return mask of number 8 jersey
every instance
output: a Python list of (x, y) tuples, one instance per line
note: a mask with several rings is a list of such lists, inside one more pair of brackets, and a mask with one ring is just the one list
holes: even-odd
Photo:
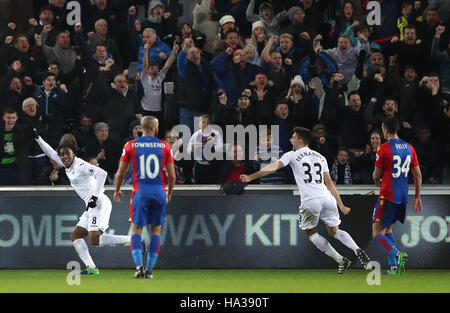
[(152, 136), (143, 136), (127, 142), (124, 147), (121, 159), (122, 162), (127, 163), (132, 163), (133, 171), (133, 192), (149, 193), (165, 192), (165, 186), (163, 177), (165, 164), (174, 162), (171, 151), (170, 145), (166, 142)]
[(412, 145), (400, 139), (396, 138), (397, 139), (391, 139), (378, 147), (376, 154), (376, 158), (375, 167), (382, 169), (383, 173), (379, 198), (381, 199), (385, 199), (396, 204), (405, 203), (408, 201), (408, 177), (409, 169), (419, 166), (417, 155)]

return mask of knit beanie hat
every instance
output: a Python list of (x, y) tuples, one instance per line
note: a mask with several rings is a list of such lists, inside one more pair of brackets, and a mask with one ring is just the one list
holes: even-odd
[(260, 20), (256, 21), (252, 24), (252, 33), (253, 31), (256, 27), (261, 27), (265, 29), (265, 27), (264, 23)]
[(289, 20), (291, 20), (293, 15), (299, 10), (303, 10), (302, 11), (304, 10), (300, 7), (294, 6), (295, 7), (291, 7), (288, 11), (288, 16)]
[(290, 86), (291, 87), (295, 84), (300, 84), (303, 88), (304, 90), (305, 86), (304, 82), (301, 76), (300, 75), (296, 75), (292, 80)]
[(94, 124), (94, 133), (96, 134), (100, 129), (105, 127), (109, 129), (109, 127), (106, 123), (102, 122), (96, 122), (98, 123)]

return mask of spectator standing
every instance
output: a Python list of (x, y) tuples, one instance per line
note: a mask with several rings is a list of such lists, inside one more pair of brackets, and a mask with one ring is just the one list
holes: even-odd
[[(24, 184), (29, 185), (34, 184), (37, 179), (46, 166), (47, 162), (46, 156), (35, 141), (30, 142), (29, 152), (27, 156), (27, 163), (30, 165), (27, 171), (23, 173)], [(22, 110), (19, 114), (19, 118), (17, 122), (18, 125), (22, 125), (29, 128), (38, 130), (40, 133), (44, 133), (44, 126), (42, 122), (42, 117), (38, 113), (37, 107), (38, 105), (37, 101), (34, 98), (30, 97), (23, 101)]]
[(105, 85), (104, 87), (108, 89), (106, 98), (104, 100), (105, 104), (104, 120), (108, 125), (109, 133), (109, 137), (117, 143), (121, 143), (123, 139), (128, 136), (128, 129), (130, 122), (137, 118), (138, 120), (142, 117), (141, 112), (142, 112), (136, 92), (128, 86), (126, 77), (122, 74), (119, 74), (114, 77), (113, 85), (112, 83), (110, 87)]
[[(259, 144), (256, 148), (253, 164), (256, 172), (260, 170), (269, 164), (279, 159), (284, 153), (280, 146), (273, 144), (271, 131), (268, 129), (265, 131), (261, 131), (259, 135)], [(286, 180), (285, 173), (282, 171), (276, 171), (275, 173), (268, 175), (264, 177), (260, 178), (260, 184), (284, 184)]]
[(199, 48), (193, 47), (193, 43), (189, 43), (185, 40), (177, 58), (177, 69), (178, 73), (177, 86), (177, 98), (180, 108), (180, 123), (188, 126), (193, 132), (194, 126), (194, 118), (206, 113), (210, 112), (211, 108), (212, 96), (214, 88), (223, 91), (223, 87), (220, 86), (220, 82), (215, 80), (214, 74), (212, 69), (208, 63), (203, 61)]
[(211, 0), (201, 0), (195, 4), (193, 11), (193, 28), (206, 35), (205, 45), (203, 46), (203, 50), (208, 57), (205, 57), (210, 60), (215, 52), (215, 46), (217, 42), (217, 38), (219, 31), (220, 26), (218, 21), (212, 19)]
[(39, 105), (38, 114), (41, 115), (46, 134), (45, 140), (53, 147), (57, 147), (59, 140), (63, 133), (63, 128), (65, 120), (65, 113), (69, 112), (70, 108), (70, 100), (68, 96), (68, 91), (65, 85), (56, 86), (55, 74), (49, 72), (43, 78), (41, 86), (37, 86), (33, 95)]
[(339, 184), (351, 185), (353, 181), (352, 178), (353, 173), (352, 168), (349, 161), (349, 154), (347, 150), (343, 149), (339, 149), (337, 154), (336, 159), (333, 164), (330, 172), (331, 178), (336, 185)]
[[(193, 170), (194, 172), (194, 180), (196, 184), (213, 184), (217, 183), (218, 163), (215, 157), (223, 152), (223, 142), (222, 135), (217, 130), (210, 128), (210, 117), (207, 115), (202, 115), (199, 120), (200, 126), (199, 124), (200, 129), (195, 132), (190, 138), (187, 149), (187, 153), (193, 155), (195, 161)], [(205, 153), (205, 147), (208, 149), (209, 155)], [(210, 158), (214, 156), (214, 160)]]
[(430, 129), (423, 123), (418, 125), (415, 129), (415, 133), (414, 148), (420, 161), (420, 167), (422, 174), (424, 184), (435, 184), (441, 182), (442, 172), (442, 158), (443, 152), (439, 144), (434, 141), (430, 138)]
[(18, 115), (14, 108), (8, 107), (3, 110), (2, 119), (2, 125), (0, 128), (0, 185), (21, 185), (25, 184), (25, 174), (29, 169), (29, 163), (27, 157), (29, 154), (31, 141), (33, 137), (30, 126), (17, 125)]
[(273, 35), (278, 35), (280, 30), (280, 25), (287, 17), (288, 19), (288, 14), (286, 10), (282, 11), (275, 15), (272, 5), (268, 2), (264, 2), (260, 5), (259, 10), (259, 14), (254, 13), (255, 4), (256, 0), (250, 0), (246, 13), (247, 19), (250, 23), (257, 21), (261, 21), (264, 23), (267, 33), (269, 37)]
[(117, 44), (115, 39), (111, 37), (108, 33), (108, 22), (103, 18), (96, 21), (94, 25), (95, 27), (95, 32), (90, 32), (88, 36), (87, 44), (90, 51), (90, 55), (94, 54), (98, 45), (102, 45), (106, 47), (106, 49), (111, 56), (116, 62), (119, 67), (123, 68), (122, 58)]
[(336, 103), (340, 106), (337, 107), (339, 119), (341, 124), (340, 141), (341, 145), (352, 153), (361, 151), (365, 145), (367, 133), (367, 126), (365, 120), (364, 109), (362, 106), (360, 95), (356, 91), (348, 94), (348, 106), (342, 106), (342, 102)]
[(258, 66), (247, 62), (245, 52), (241, 49), (234, 50), (230, 46), (226, 51), (219, 54), (219, 55), (212, 59), (210, 64), (218, 80), (220, 80), (228, 99), (229, 103), (236, 103), (239, 95), (239, 92), (248, 86), (253, 80), (257, 72), (260, 70)]
[(157, 33), (155, 29), (151, 28), (145, 28), (142, 32), (142, 37), (138, 32), (136, 28), (136, 9), (134, 5), (129, 8), (128, 15), (127, 26), (129, 38), (131, 43), (131, 48), (134, 52), (137, 57), (138, 66), (137, 70), (140, 74), (142, 71), (142, 64), (144, 51), (144, 47), (147, 42), (150, 46), (150, 51), (148, 55), (149, 60), (156, 60), (160, 68), (162, 68), (165, 61), (171, 53), (169, 46), (161, 40)]
[(95, 158), (100, 167), (108, 173), (107, 180), (108, 184), (112, 184), (114, 176), (117, 170), (122, 148), (120, 146), (117, 142), (110, 138), (108, 133), (109, 129), (107, 124), (102, 122), (97, 122), (94, 127), (95, 138), (91, 139), (88, 143), (86, 149), (86, 158)]
[(93, 120), (92, 116), (87, 113), (82, 113), (79, 120), (79, 124), (77, 128), (76, 128), (71, 132), (75, 137), (75, 139), (80, 150), (79, 150), (81, 154), (85, 155), (86, 153), (86, 149), (88, 142), (94, 139), (95, 137), (94, 131), (92, 125), (93, 127)]
[(163, 107), (162, 103), (163, 99), (163, 82), (175, 59), (179, 49), (178, 45), (175, 42), (172, 51), (160, 72), (158, 64), (156, 61), (148, 61), (148, 54), (151, 46), (147, 43), (144, 47), (143, 66), (141, 78), (142, 87), (143, 87), (144, 94), (140, 101), (141, 110), (144, 116), (149, 115), (156, 117), (158, 119), (161, 131), (164, 133), (167, 127), (167, 123), (164, 119)]
[(373, 182), (372, 174), (375, 168), (376, 154), (378, 147), (384, 142), (382, 134), (380, 129), (375, 129), (371, 131), (370, 136), (369, 143), (367, 143), (365, 149), (359, 156), (356, 160), (356, 163), (358, 163), (357, 167), (359, 170), (359, 176), (362, 184), (372, 184)]
[(310, 145), (309, 145), (311, 149), (316, 151), (325, 157), (330, 168), (332, 167), (334, 161), (337, 154), (337, 143), (336, 138), (328, 134), (326, 127), (322, 124), (315, 124), (312, 129), (312, 136)]

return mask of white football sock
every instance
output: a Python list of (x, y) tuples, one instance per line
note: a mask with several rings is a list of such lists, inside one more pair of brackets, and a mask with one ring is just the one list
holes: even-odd
[(352, 238), (347, 232), (342, 230), (338, 230), (335, 234), (334, 238), (338, 240), (344, 244), (344, 245), (353, 250), (356, 255), (357, 253), (357, 249), (359, 249), (358, 245), (355, 242)]
[(327, 255), (334, 259), (337, 263), (341, 263), (343, 262), (343, 258), (331, 245), (328, 241), (328, 240), (323, 237), (317, 233), (314, 233), (309, 239), (319, 250), (323, 252)]
[(129, 236), (122, 235), (118, 235), (102, 234), (99, 238), (99, 246), (105, 246), (110, 245), (123, 244), (130, 243), (131, 241), (131, 237)]
[(84, 239), (78, 239), (74, 241), (73, 240), (73, 245), (77, 253), (81, 260), (85, 263), (86, 267), (93, 268), (97, 267), (96, 266), (93, 261), (89, 253), (89, 250), (87, 245)]

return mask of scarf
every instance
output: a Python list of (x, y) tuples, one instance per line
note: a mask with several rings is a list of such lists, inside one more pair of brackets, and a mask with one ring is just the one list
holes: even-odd
[[(344, 180), (344, 184), (352, 184), (352, 175), (350, 166), (348, 162), (345, 165)], [(334, 183), (337, 184), (338, 178), (338, 169), (339, 163), (336, 159), (335, 162), (333, 164), (331, 172), (331, 177)]]

